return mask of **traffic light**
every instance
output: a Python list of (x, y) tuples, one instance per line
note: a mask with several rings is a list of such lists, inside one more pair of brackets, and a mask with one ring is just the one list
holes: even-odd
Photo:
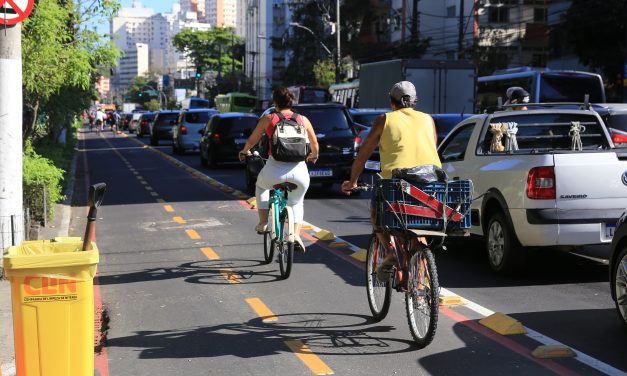
[(143, 92), (140, 91), (138, 94), (139, 97), (142, 97), (143, 96)]
[(198, 79), (202, 77), (202, 72), (201, 68), (197, 68), (196, 71), (195, 77)]

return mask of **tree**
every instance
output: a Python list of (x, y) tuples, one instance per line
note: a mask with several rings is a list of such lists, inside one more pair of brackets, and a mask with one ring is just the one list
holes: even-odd
[(222, 28), (218, 27), (205, 31), (195, 31), (191, 29), (185, 29), (176, 35), (173, 40), (173, 44), (177, 51), (184, 53), (189, 57), (195, 66), (203, 72), (211, 70), (216, 71), (220, 77), (231, 75), (241, 72), (243, 64), (244, 46), (243, 41), (240, 37), (236, 36), (233, 28)]
[(117, 2), (110, 0), (94, 0), (90, 1), (74, 0), (59, 1), (53, 0), (40, 0), (36, 2), (32, 15), (23, 22), (22, 37), (24, 103), (29, 116), (24, 128), (24, 140), (27, 141), (33, 134), (41, 111), (45, 109), (48, 121), (42, 124), (43, 134), (56, 134), (55, 129), (63, 126), (64, 122), (59, 120), (76, 113), (87, 107), (87, 103), (93, 96), (93, 86), (100, 69), (113, 66), (118, 52), (111, 42), (85, 27), (85, 20), (96, 15), (109, 16), (119, 8)]
[(161, 106), (158, 100), (154, 99), (151, 99), (144, 104), (144, 107), (149, 111), (158, 111), (161, 107)]
[(320, 60), (315, 63), (313, 69), (315, 80), (315, 86), (327, 88), (331, 85), (335, 83), (335, 65), (333, 59), (328, 59), (324, 60)]
[(592, 68), (602, 71), (612, 86), (622, 88), (622, 79), (626, 50), (625, 18), (627, 4), (627, 0), (573, 0), (571, 6), (566, 14), (563, 29), (581, 63)]

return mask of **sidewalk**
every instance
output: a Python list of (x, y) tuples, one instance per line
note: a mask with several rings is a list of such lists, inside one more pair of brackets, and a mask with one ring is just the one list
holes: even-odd
[[(11, 291), (10, 282), (6, 279), (0, 279), (0, 371), (0, 376), (15, 376), (16, 372), (15, 365), (15, 357), (13, 337), (13, 323), (11, 301)], [(55, 217), (53, 221), (49, 222), (47, 227), (42, 227), (39, 232), (38, 239), (52, 239), (58, 236), (68, 236), (69, 228), (71, 217), (71, 206), (74, 188), (77, 158), (78, 152), (75, 151), (70, 170), (67, 177), (69, 179), (66, 191), (66, 200), (60, 204), (56, 204), (55, 210)]]

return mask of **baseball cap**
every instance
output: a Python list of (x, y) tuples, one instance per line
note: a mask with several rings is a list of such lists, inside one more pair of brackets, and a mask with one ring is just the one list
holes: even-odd
[(527, 91), (520, 87), (511, 87), (507, 89), (506, 94), (507, 95), (509, 104), (529, 103), (529, 94)]
[(395, 84), (394, 84), (389, 93), (390, 97), (397, 101), (402, 103), (405, 105), (413, 105), (417, 99), (415, 86), (411, 82), (407, 81), (401, 81)]

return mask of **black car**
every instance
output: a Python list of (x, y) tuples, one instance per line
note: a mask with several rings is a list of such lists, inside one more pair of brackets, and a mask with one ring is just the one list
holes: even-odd
[(172, 129), (177, 123), (180, 111), (163, 110), (163, 111), (158, 111), (150, 129), (150, 144), (154, 146), (158, 145), (160, 140), (172, 140)]
[[(314, 164), (307, 164), (312, 184), (340, 182), (350, 177), (350, 172), (353, 160), (355, 135), (362, 126), (355, 123), (349, 115), (344, 105), (332, 103), (324, 104), (301, 104), (293, 106), (293, 111), (308, 118), (312, 124), (319, 144), (319, 160)], [(263, 160), (259, 158), (248, 158), (246, 164), (246, 182), (247, 188), (250, 192), (254, 191), (257, 177), (263, 165)], [(267, 141), (264, 137), (254, 149), (260, 153), (262, 157), (267, 158)]]
[(612, 138), (615, 147), (623, 148), (627, 147), (627, 104), (623, 103), (616, 104), (602, 104), (594, 105), (593, 109), (597, 111), (604, 121)]
[(133, 115), (132, 113), (123, 113), (121, 117), (121, 129), (124, 130), (129, 130), (129, 126), (132, 119)]
[(219, 113), (211, 117), (204, 128), (199, 131), (202, 136), (200, 142), (200, 161), (203, 166), (215, 167), (220, 163), (226, 163), (239, 162), (238, 152), (242, 149), (257, 123), (258, 117), (253, 114), (245, 113)]
[(145, 135), (150, 134), (151, 125), (154, 120), (156, 116), (156, 112), (145, 112), (140, 115), (136, 131), (137, 137), (140, 138)]
[(627, 212), (624, 212), (617, 223), (612, 242), (612, 251), (610, 261), (610, 283), (611, 295), (616, 305), (619, 317), (623, 323), (627, 326), (627, 223), (626, 225)]

